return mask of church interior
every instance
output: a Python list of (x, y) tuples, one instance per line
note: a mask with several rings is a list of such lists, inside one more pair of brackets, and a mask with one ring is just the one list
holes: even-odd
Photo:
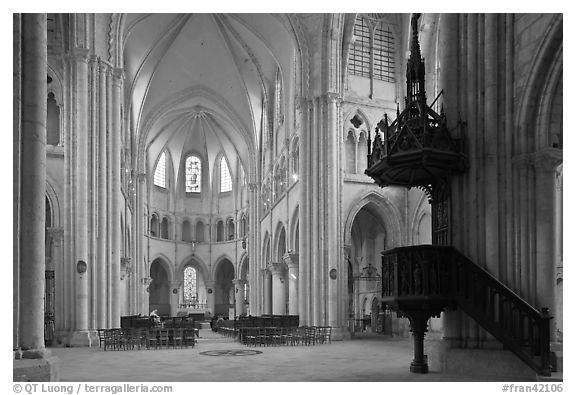
[(58, 349), (99, 349), (99, 330), (124, 327), (126, 317), (190, 317), (202, 333), (219, 319), (232, 326), (233, 335), (243, 334), (240, 323), (268, 318), (293, 323), (295, 335), (298, 328), (330, 328), (330, 344), (321, 347), (352, 347), (363, 336), (409, 341), (407, 373), (426, 379), (426, 371), (468, 375), (492, 369), (533, 380), (563, 376), (563, 264), (562, 227), (563, 147), (563, 14), (388, 14), (384, 13), (326, 14), (13, 14), (13, 367), (15, 381), (58, 380)]

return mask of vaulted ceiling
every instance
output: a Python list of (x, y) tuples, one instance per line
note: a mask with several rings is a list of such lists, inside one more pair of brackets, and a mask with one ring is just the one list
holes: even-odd
[(183, 155), (193, 151), (208, 161), (211, 170), (219, 153), (223, 152), (229, 160), (232, 172), (237, 172), (233, 162), (238, 158), (246, 171), (250, 168), (250, 161), (259, 144), (264, 102), (271, 99), (277, 72), (279, 69), (285, 94), (290, 94), (291, 79), (294, 72), (295, 40), (288, 30), (282, 16), (263, 14), (126, 14), (123, 23), (125, 90), (132, 125), (141, 148), (146, 150), (147, 170), (150, 175), (160, 152), (166, 148), (170, 151), (176, 180)]

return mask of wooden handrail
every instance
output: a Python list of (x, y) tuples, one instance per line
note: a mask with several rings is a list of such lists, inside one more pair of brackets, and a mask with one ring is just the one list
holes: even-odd
[(424, 311), (431, 303), (445, 307), (459, 307), (535, 371), (543, 375), (550, 375), (550, 317), (545, 308), (541, 313), (486, 270), (478, 265), (451, 246), (421, 245), (395, 248), (382, 253), (382, 301), (399, 311), (408, 306), (412, 309), (420, 304)]

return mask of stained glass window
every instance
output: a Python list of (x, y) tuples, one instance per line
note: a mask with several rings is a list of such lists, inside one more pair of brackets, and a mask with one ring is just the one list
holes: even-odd
[(232, 182), (230, 173), (226, 160), (224, 156), (222, 156), (220, 164), (220, 192), (228, 192), (232, 190)]
[(377, 79), (389, 82), (394, 82), (394, 39), (393, 34), (389, 27), (382, 24), (383, 23), (378, 23), (374, 32), (374, 78)]
[(166, 155), (163, 151), (158, 160), (154, 174), (154, 185), (164, 188), (166, 188)]
[(198, 296), (197, 293), (197, 273), (195, 268), (189, 266), (184, 269), (184, 302), (188, 303), (197, 301)]
[(186, 187), (186, 192), (201, 192), (201, 163), (200, 158), (194, 156), (190, 156), (186, 158), (185, 165)]
[(364, 77), (370, 77), (370, 29), (364, 18), (358, 17), (355, 22), (353, 35), (354, 33), (355, 40), (350, 52), (349, 65), (349, 70), (352, 74)]

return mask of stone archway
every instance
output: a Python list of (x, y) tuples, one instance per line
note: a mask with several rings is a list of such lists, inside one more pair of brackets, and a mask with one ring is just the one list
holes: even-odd
[(166, 263), (161, 258), (157, 258), (150, 264), (150, 272), (151, 282), (148, 288), (149, 296), (149, 311), (157, 310), (159, 315), (170, 315), (170, 294), (169, 273), (165, 268)]
[(215, 277), (214, 296), (215, 300), (214, 311), (214, 315), (221, 315), (228, 317), (232, 311), (232, 319), (234, 314), (233, 315), (235, 296), (234, 294), (235, 290), (233, 282), (235, 275), (235, 271), (232, 263), (228, 258), (224, 258), (219, 261), (215, 270)]

